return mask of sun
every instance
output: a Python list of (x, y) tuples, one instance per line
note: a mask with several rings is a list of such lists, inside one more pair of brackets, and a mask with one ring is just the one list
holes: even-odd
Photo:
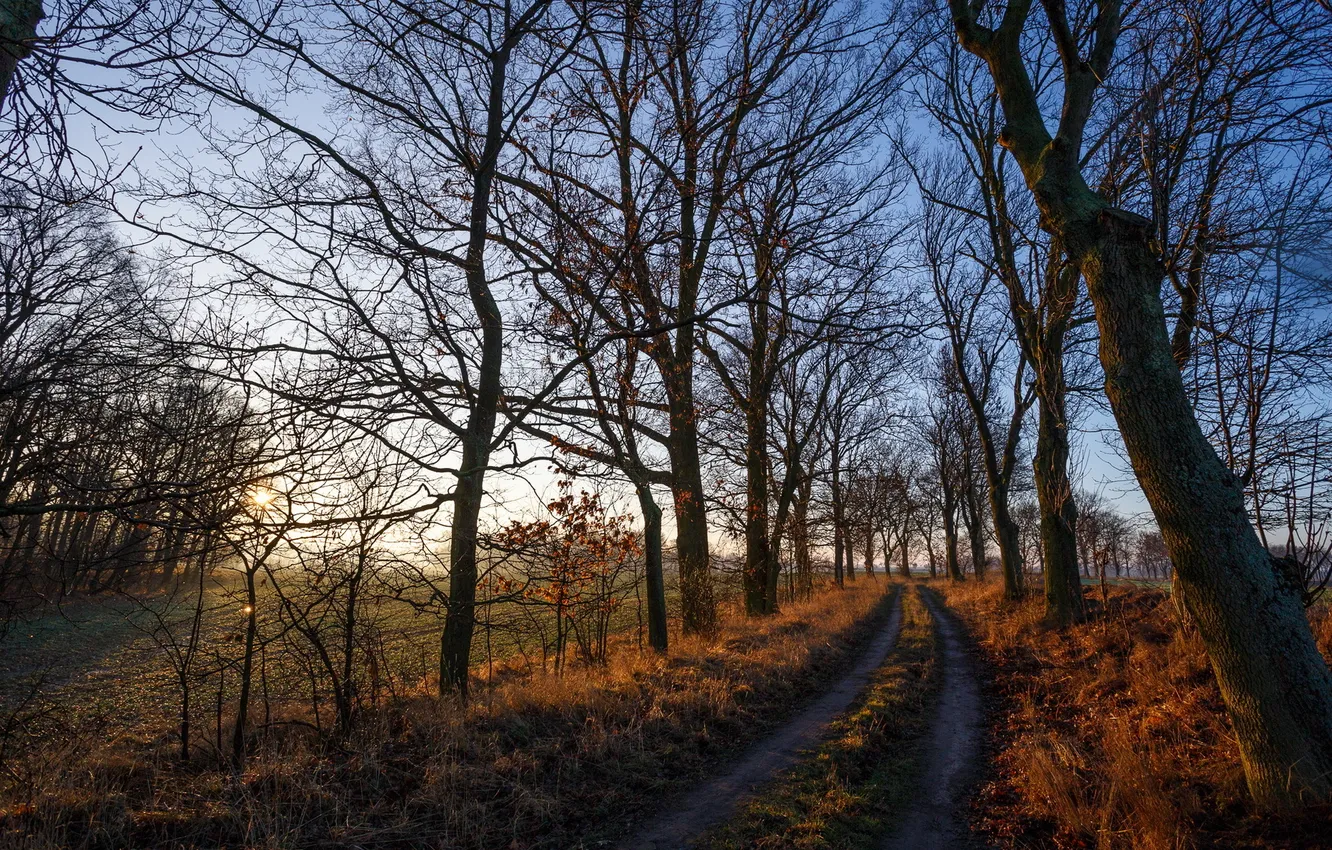
[(267, 508), (275, 501), (277, 494), (273, 491), (267, 488), (260, 487), (252, 490), (249, 495), (252, 503), (261, 508)]

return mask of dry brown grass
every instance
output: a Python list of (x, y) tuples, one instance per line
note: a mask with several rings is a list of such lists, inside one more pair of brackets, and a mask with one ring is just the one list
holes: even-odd
[(822, 592), (810, 603), (790, 605), (774, 619), (750, 620), (730, 611), (716, 639), (677, 639), (664, 659), (621, 645), (606, 668), (571, 669), (561, 677), (502, 670), (465, 706), (440, 702), (423, 693), (406, 697), (366, 720), (350, 740), (323, 742), (297, 725), (262, 740), (244, 775), (174, 762), (165, 729), (162, 739), (103, 741), (93, 751), (55, 741), (39, 782), (11, 789), (0, 816), (0, 845), (32, 847), (300, 847), (314, 846), (496, 848), (579, 847), (584, 841), (620, 836), (646, 812), (786, 717), (842, 668), (886, 611), (882, 584), (863, 582), (854, 590)]
[[(983, 829), (1002, 846), (1156, 850), (1214, 847), (1318, 847), (1325, 838), (1328, 809), (1290, 820), (1259, 819), (1249, 812), (1238, 749), (1200, 639), (1194, 629), (1181, 625), (1171, 599), (1161, 591), (1114, 587), (1104, 608), (1097, 597), (1092, 621), (1061, 633), (1042, 625), (1042, 600), (1035, 598), (1013, 605), (1003, 603), (999, 586), (968, 583), (947, 588), (948, 601), (964, 617), (990, 663), (996, 700), (994, 775), (981, 794), (977, 812)], [(1323, 610), (1311, 616), (1325, 652), (1332, 648), (1332, 620)]]

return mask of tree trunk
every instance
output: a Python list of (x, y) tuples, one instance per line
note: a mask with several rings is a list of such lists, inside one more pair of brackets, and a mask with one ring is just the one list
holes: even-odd
[(479, 407), (473, 411), (474, 428), (469, 428), (468, 438), (465, 442), (459, 479), (454, 491), (454, 509), (451, 526), (449, 594), (445, 626), (441, 636), (440, 675), (440, 696), (454, 691), (465, 700), (467, 696), (472, 643), (476, 619), (476, 592), (478, 576), (477, 551), (478, 522), (484, 495), (484, 468), (488, 461), (495, 409), (491, 407), (489, 417), (482, 416)]
[(843, 563), (843, 551), (845, 543), (843, 536), (843, 510), (840, 477), (840, 454), (835, 444), (831, 453), (832, 468), (832, 520), (834, 535), (834, 576), (836, 584), (840, 587), (844, 585)]
[(957, 582), (964, 581), (964, 575), (961, 569), (958, 548), (958, 538), (955, 513), (945, 510), (944, 519), (945, 545), (945, 565), (947, 574), (950, 579)]
[(991, 487), (990, 503), (999, 551), (1000, 566), (1003, 582), (1005, 599), (1016, 600), (1022, 597), (1024, 582), (1020, 535), (1020, 529), (1009, 512), (1007, 487), (1001, 488)]
[(703, 500), (701, 475), (696, 464), (691, 475), (682, 481), (677, 477), (672, 489), (677, 522), (677, 550), (683, 629), (686, 634), (708, 634), (716, 628), (716, 609), (710, 575), (706, 512)]
[(232, 746), (232, 759), (234, 767), (238, 769), (243, 767), (246, 754), (246, 730), (248, 723), (248, 712), (253, 674), (253, 663), (257, 632), (257, 596), (255, 582), (255, 571), (247, 568), (245, 578), (246, 599), (248, 607), (244, 650), (240, 675), (240, 690), (238, 699)]
[(1047, 328), (1037, 370), (1038, 410), (1037, 442), (1033, 465), (1034, 482), (1040, 508), (1040, 525), (1047, 621), (1058, 627), (1081, 621), (1085, 616), (1079, 572), (1076, 529), (1077, 511), (1067, 471), (1069, 452), (1062, 359), (1064, 332), (1061, 324)]
[(647, 591), (649, 645), (658, 652), (665, 652), (668, 647), (667, 614), (664, 585), (662, 550), (662, 511), (656, 503), (649, 485), (642, 483), (636, 487), (640, 506), (644, 519), (644, 548)]
[(808, 511), (811, 483), (806, 475), (798, 487), (798, 491), (793, 508), (793, 520), (792, 537), (797, 575), (799, 579), (800, 591), (807, 600), (812, 594), (813, 565), (809, 542)]
[(910, 536), (909, 532), (910, 522), (910, 514), (904, 506), (902, 535), (901, 538), (901, 559), (900, 566), (901, 574), (904, 579), (911, 579), (909, 556), (909, 548)]
[[(749, 399), (746, 420), (746, 459), (747, 505), (745, 520), (746, 557), (743, 579), (743, 587), (746, 613), (751, 616), (774, 613), (770, 607), (768, 588), (773, 558), (769, 543), (769, 506), (768, 477), (766, 465), (767, 433), (767, 398)], [(754, 347), (758, 349), (759, 330), (756, 325)], [(762, 376), (751, 373), (751, 386)], [(771, 576), (775, 599), (775, 573)], [(759, 354), (753, 354), (750, 362), (757, 360)], [(759, 367), (750, 370), (756, 373)]]
[(851, 526), (848, 524), (843, 533), (845, 560), (845, 579), (850, 582), (855, 582), (854, 559), (854, 536)]
[(29, 54), (30, 50), (27, 44), (35, 37), (39, 22), (45, 17), (40, 0), (11, 0), (0, 5), (0, 41), (4, 46), (0, 48), (0, 108), (4, 105), (18, 62)]
[(1085, 615), (1079, 571), (1076, 531), (1077, 510), (1067, 475), (1068, 442), (1065, 429), (1055, 424), (1053, 416), (1047, 415), (1047, 405), (1042, 401), (1034, 466), (1034, 476), (1040, 509), (1040, 529), (1044, 568), (1044, 584), (1047, 622), (1060, 627), (1082, 620)]
[(978, 580), (983, 580), (985, 575), (985, 549), (982, 510), (980, 500), (973, 486), (969, 484), (962, 512), (969, 540), (968, 539), (973, 565), (973, 573)]
[[(866, 541), (865, 550), (864, 571), (867, 576), (873, 577), (874, 561), (874, 529), (872, 525), (866, 525)], [(885, 568), (887, 571), (887, 557), (888, 553), (885, 549)]]
[(441, 636), (440, 687), (441, 695), (453, 690), (466, 700), (476, 615), (477, 553), (478, 522), (484, 496), (484, 483), (501, 393), (504, 323), (489, 284), (485, 260), (492, 186), (500, 150), (505, 140), (506, 124), (503, 109), (507, 64), (512, 47), (508, 45), (492, 57), (484, 150), (473, 178), (471, 206), (469, 212), (469, 237), (465, 259), (465, 279), (471, 305), (481, 329), (481, 351), (478, 380), (461, 445), (461, 458), (454, 491), (451, 528), (449, 594), (445, 627)]
[(1242, 487), (1208, 443), (1195, 418), (1172, 350), (1160, 297), (1161, 271), (1151, 247), (1148, 222), (1107, 207), (1091, 220), (1064, 223), (1066, 242), (1080, 256), (1101, 332), (1100, 357), (1106, 376), (1106, 391), (1135, 471), (1167, 544), (1182, 599), (1202, 635), (1237, 734), (1249, 789), (1258, 803), (1269, 807), (1332, 796), (1332, 675), (1317, 648), (1298, 593), (1262, 547), (1248, 518)]

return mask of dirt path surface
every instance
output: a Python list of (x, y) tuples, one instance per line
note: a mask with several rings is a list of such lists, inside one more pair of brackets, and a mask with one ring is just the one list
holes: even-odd
[(754, 746), (724, 775), (705, 781), (631, 839), (620, 845), (623, 850), (676, 850), (687, 847), (689, 841), (709, 827), (723, 820), (752, 795), (754, 788), (797, 761), (800, 751), (815, 746), (827, 724), (844, 711), (867, 685), (871, 675), (884, 661), (896, 642), (902, 619), (901, 589), (898, 593), (888, 620), (881, 632), (872, 639), (853, 668), (821, 697), (788, 723)]
[(900, 826), (884, 846), (885, 850), (971, 850), (985, 846), (970, 835), (967, 799), (976, 775), (982, 741), (982, 705), (979, 685), (973, 662), (962, 642), (962, 627), (934, 592), (918, 587), (918, 592), (931, 613), (940, 642), (943, 676), (934, 725), (924, 753), (925, 760), (917, 794), (902, 818)]

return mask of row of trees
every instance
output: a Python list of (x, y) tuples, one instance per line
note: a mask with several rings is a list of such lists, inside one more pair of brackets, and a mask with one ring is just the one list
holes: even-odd
[[(465, 695), (490, 583), (486, 515), (546, 465), (630, 489), (638, 506), (642, 552), (650, 644), (667, 647), (666, 508), (672, 521), (682, 629), (706, 633), (716, 625), (715, 530), (744, 541), (743, 606), (756, 617), (776, 611), (783, 577), (808, 589), (816, 549), (826, 544), (837, 580), (921, 550), (951, 578), (984, 570), (991, 540), (1007, 596), (1017, 599), (1039, 563), (1050, 622), (1059, 627), (1083, 617), (1080, 570), (1169, 561), (1229, 702), (1253, 795), (1266, 805), (1328, 795), (1332, 764), (1332, 681), (1302, 611), (1325, 567), (1327, 370), (1329, 15), (1299, 0), (1153, 3), (949, 0), (948, 9), (894, 5), (887, 10), (824, 0), (638, 0), (633, 3), (140, 1), (94, 7), (25, 5), (3, 22), (5, 114), (13, 124), (4, 177), (17, 185), (12, 220), (101, 205), (164, 253), (148, 264), (110, 234), (55, 240), (52, 258), (28, 257), (35, 240), (15, 230), (7, 287), (64, 253), (105, 258), (64, 273), (81, 297), (44, 296), (41, 321), (15, 312), (24, 333), (50, 333), (54, 352), (78, 337), (56, 327), (76, 314), (102, 342), (70, 345), (69, 375), (27, 380), (60, 356), (6, 365), (6, 520), (12, 527), (6, 572), (96, 587), (152, 561), (167, 574), (205, 539), (238, 564), (249, 611), (235, 752), (241, 747), (264, 566), (318, 528), (415, 517), (427, 538), (437, 509), (449, 511), (443, 570), (416, 566), (417, 603), (441, 608), (439, 687)], [(1130, 546), (1110, 514), (1079, 507), (1069, 465), (1075, 428), (1105, 419), (1107, 407), (1161, 533)], [(101, 168), (63, 132), (71, 115), (169, 131), (153, 155)], [(392, 468), (390, 493), (370, 506), (319, 480), (357, 480)], [(555, 546), (546, 528), (509, 528), (502, 545)], [(558, 614), (557, 665), (568, 641), (597, 645)], [(280, 494), (281, 511), (254, 511), (256, 486)], [(563, 612), (569, 588), (558, 575), (542, 583)], [(1021, 521), (1033, 489), (1039, 547)]]

